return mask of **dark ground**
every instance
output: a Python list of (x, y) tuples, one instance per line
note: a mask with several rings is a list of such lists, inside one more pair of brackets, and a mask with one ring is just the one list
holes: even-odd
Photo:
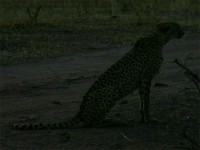
[[(77, 111), (82, 99), (82, 97), (92, 83), (97, 79), (98, 75), (102, 72), (127, 52), (133, 45), (114, 46), (116, 45), (107, 45), (92, 52), (88, 52), (64, 57), (42, 60), (36, 63), (30, 63), (6, 66), (1, 66), (1, 107), (0, 111), (1, 123), (0, 122), (1, 133), (0, 137), (2, 150), (14, 150), (18, 149), (31, 150), (46, 150), (65, 150), (115, 150), (119, 149), (128, 150), (173, 150), (177, 149), (192, 148), (191, 143), (179, 134), (184, 127), (188, 127), (188, 133), (195, 141), (199, 141), (199, 106), (200, 96), (196, 89), (195, 85), (185, 76), (182, 69), (173, 62), (175, 58), (183, 61), (189, 54), (192, 59), (188, 59), (187, 64), (189, 68), (200, 76), (200, 60), (199, 33), (187, 32), (181, 40), (174, 40), (167, 44), (163, 51), (165, 60), (162, 67), (159, 75), (155, 78), (153, 83), (163, 83), (169, 85), (165, 87), (158, 87), (152, 86), (151, 103), (151, 113), (153, 117), (159, 120), (159, 124), (142, 124), (138, 123), (139, 117), (139, 98), (136, 92), (125, 98), (129, 104), (117, 104), (110, 113), (109, 117), (122, 119), (126, 120), (131, 119), (133, 120), (128, 127), (90, 128), (67, 129), (50, 131), (18, 131), (8, 128), (10, 124), (18, 122), (38, 122), (42, 121), (46, 122), (57, 121), (61, 121), (74, 115)], [(68, 138), (69, 134), (72, 137)], [(127, 136), (126, 139), (123, 135)]]

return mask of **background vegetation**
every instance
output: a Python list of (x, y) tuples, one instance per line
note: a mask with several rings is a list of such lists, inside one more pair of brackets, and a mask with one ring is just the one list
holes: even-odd
[(168, 17), (172, 17), (172, 18), (180, 16), (188, 19), (188, 22), (192, 16), (199, 15), (199, 7), (200, 3), (199, 0), (168, 0), (166, 1), (154, 0), (98, 0), (0, 0), (0, 13), (1, 17), (0, 21), (0, 25), (20, 23), (24, 23), (28, 18), (26, 11), (25, 11), (27, 7), (34, 7), (41, 4), (42, 8), (41, 13), (39, 17), (40, 22), (46, 23), (50, 23), (63, 24), (69, 21), (69, 19), (73, 19), (89, 17), (96, 17), (101, 18), (106, 16), (110, 16), (123, 15), (123, 17), (128, 16), (134, 16), (137, 18), (139, 14), (140, 17), (149, 15), (153, 17), (164, 17), (162, 16)]
[(179, 23), (184, 26), (194, 26), (199, 27), (200, 22), (199, 19), (200, 13), (199, 9), (200, 4), (200, 0), (168, 0), (166, 1), (156, 0), (80, 0), (0, 0), (0, 64), (19, 63), (42, 58), (47, 58), (51, 57), (62, 56), (69, 52), (82, 51), (95, 49), (99, 46), (86, 47), (82, 47), (75, 43), (74, 46), (70, 45), (62, 44), (68, 40), (77, 42), (95, 40), (102, 43), (129, 44), (134, 43), (136, 39), (144, 33), (148, 32), (154, 24), (159, 22), (174, 21)]

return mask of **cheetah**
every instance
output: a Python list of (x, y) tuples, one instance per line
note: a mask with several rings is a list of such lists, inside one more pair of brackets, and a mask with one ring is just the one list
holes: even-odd
[(141, 121), (144, 122), (149, 122), (150, 120), (149, 112), (150, 100), (150, 92), (151, 82), (155, 75), (159, 73), (159, 70), (163, 61), (162, 50), (165, 44), (172, 39), (177, 38), (177, 39), (181, 38), (184, 34), (179, 24), (171, 22), (169, 23), (163, 23), (156, 25), (155, 31), (146, 37), (138, 39), (134, 47), (118, 61), (109, 68), (102, 74), (99, 77), (89, 89), (83, 97), (83, 100), (80, 106), (79, 110), (75, 116), (68, 120), (61, 122), (54, 123), (48, 124), (41, 123), (37, 124), (16, 124), (12, 125), (15, 129), (26, 130), (57, 129), (70, 128), (75, 127), (81, 122), (87, 126), (96, 126), (102, 123), (106, 116), (109, 112), (112, 107), (120, 100), (129, 94), (138, 89), (141, 103), (140, 107)]

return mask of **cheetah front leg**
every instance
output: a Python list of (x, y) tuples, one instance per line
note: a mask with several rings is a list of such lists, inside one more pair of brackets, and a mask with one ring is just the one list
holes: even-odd
[(142, 78), (141, 81), (139, 89), (140, 99), (141, 103), (140, 107), (141, 121), (142, 122), (149, 122), (150, 120), (149, 112), (150, 100), (150, 91), (151, 83), (151, 79), (146, 78)]

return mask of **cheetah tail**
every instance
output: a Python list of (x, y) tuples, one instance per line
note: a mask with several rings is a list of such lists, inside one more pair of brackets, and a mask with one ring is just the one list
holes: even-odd
[(46, 124), (42, 123), (35, 124), (29, 123), (31, 124), (14, 124), (13, 123), (12, 128), (19, 130), (48, 130), (63, 129), (75, 127), (77, 124), (81, 122), (81, 120), (79, 116), (76, 116), (66, 121), (55, 123)]

